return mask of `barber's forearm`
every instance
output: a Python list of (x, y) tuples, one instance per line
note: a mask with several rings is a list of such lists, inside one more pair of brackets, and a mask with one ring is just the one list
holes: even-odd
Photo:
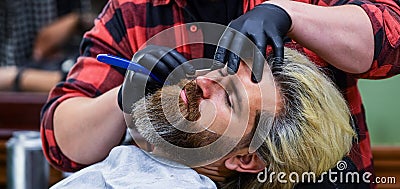
[(332, 7), (324, 7), (291, 1), (281, 0), (274, 0), (268, 2), (279, 6), (286, 10), (292, 19), (292, 27), (288, 35), (293, 39), (307, 48), (313, 51), (332, 65), (344, 71), (351, 73), (362, 73), (368, 70), (372, 64), (374, 51), (374, 37), (371, 23), (368, 16), (361, 7), (354, 5), (347, 5)]
[(105, 158), (111, 149), (119, 143), (126, 129), (123, 115), (117, 104), (117, 99), (118, 87), (117, 87), (96, 98), (78, 97), (72, 98), (65, 101), (60, 104), (55, 111), (54, 116), (54, 132), (56, 140), (63, 153), (73, 161), (83, 164), (91, 164), (99, 161)]
[(34, 69), (25, 69), (21, 74), (19, 84), (18, 84), (21, 91), (26, 91), (43, 92), (47, 92), (49, 91), (61, 80), (62, 76), (61, 72), (57, 71), (53, 71)]

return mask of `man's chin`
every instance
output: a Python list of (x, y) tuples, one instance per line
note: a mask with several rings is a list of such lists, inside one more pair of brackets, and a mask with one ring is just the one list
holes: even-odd
[[(176, 142), (182, 144), (188, 143), (181, 139), (185, 138), (184, 134), (192, 133), (191, 129), (194, 128), (195, 123), (193, 121), (197, 120), (200, 116), (198, 108), (197, 100), (191, 100), (199, 95), (193, 94), (196, 87), (193, 82), (187, 81), (182, 81), (180, 84), (171, 86), (164, 86), (162, 90), (159, 90), (155, 93), (140, 100), (133, 105), (133, 111), (132, 115), (134, 124), (132, 126), (149, 142), (155, 145), (166, 142), (164, 140), (172, 143)], [(181, 90), (187, 91), (187, 96), (188, 104), (186, 105), (180, 96)], [(183, 90), (180, 86), (185, 86)]]

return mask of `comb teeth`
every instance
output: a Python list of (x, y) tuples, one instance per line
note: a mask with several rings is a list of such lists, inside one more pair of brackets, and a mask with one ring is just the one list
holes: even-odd
[(199, 69), (201, 70), (196, 70), (194, 75), (190, 75), (188, 74), (185, 76), (192, 78), (204, 75), (210, 72), (211, 71), (213, 70), (210, 69)]

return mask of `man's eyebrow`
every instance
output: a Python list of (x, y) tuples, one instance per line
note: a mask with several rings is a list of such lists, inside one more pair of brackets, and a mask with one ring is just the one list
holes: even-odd
[(226, 77), (227, 76), (226, 72), (225, 75), (222, 71), (222, 69), (219, 69), (218, 72), (222, 77)]
[[(242, 108), (242, 107), (239, 103), (241, 98), (238, 97), (239, 91), (233, 80), (229, 80), (229, 85), (232, 85), (233, 91), (234, 94), (235, 92), (235, 99), (232, 99), (236, 102), (232, 102), (238, 107), (239, 112), (241, 112)], [(219, 69), (218, 72), (222, 77), (224, 77), (228, 75), (228, 74), (223, 72), (222, 69)], [(226, 90), (225, 88), (224, 90)]]
[(237, 104), (237, 106), (239, 110), (240, 113), (242, 109), (242, 107), (239, 102), (241, 101), (238, 99), (242, 99), (238, 97), (239, 93), (239, 91), (233, 80), (231, 80), (230, 79), (229, 84), (232, 85), (233, 91), (234, 94), (235, 92), (235, 99), (234, 99), (236, 103), (233, 104)]

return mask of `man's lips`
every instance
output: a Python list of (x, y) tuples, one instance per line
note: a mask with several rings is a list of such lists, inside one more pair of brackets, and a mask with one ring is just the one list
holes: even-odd
[(180, 93), (180, 96), (183, 101), (185, 105), (188, 105), (188, 101), (185, 89), (182, 89)]

